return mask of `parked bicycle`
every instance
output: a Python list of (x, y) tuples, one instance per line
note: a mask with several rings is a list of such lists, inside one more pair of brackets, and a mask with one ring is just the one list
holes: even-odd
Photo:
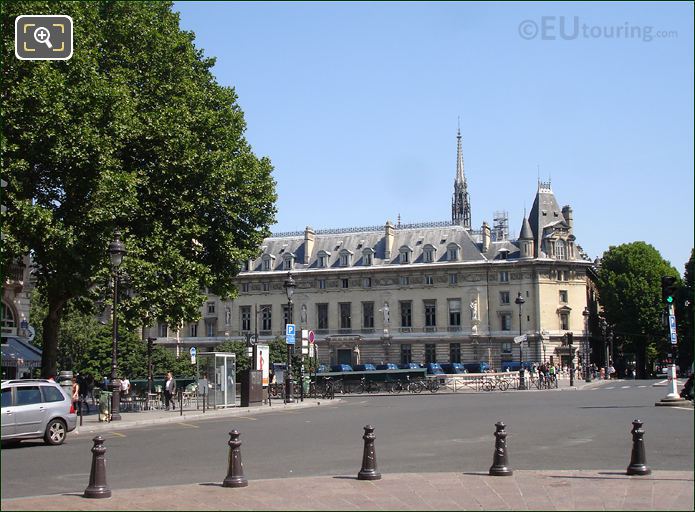
[(507, 379), (496, 376), (497, 377), (491, 378), (487, 377), (483, 379), (482, 388), (485, 391), (491, 391), (496, 388), (502, 391), (506, 391), (509, 387), (510, 383)]
[(365, 392), (370, 393), (374, 393), (379, 391), (379, 387), (377, 382), (368, 379), (364, 376), (362, 376), (359, 384), (355, 389), (355, 393), (361, 394)]

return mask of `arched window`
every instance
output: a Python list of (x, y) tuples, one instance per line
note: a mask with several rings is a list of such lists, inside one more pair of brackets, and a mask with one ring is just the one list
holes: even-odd
[(364, 266), (369, 266), (373, 265), (373, 260), (374, 250), (370, 248), (365, 248), (362, 252), (363, 256), (363, 260), (362, 261)]
[(423, 249), (423, 262), (426, 263), (430, 263), (434, 262), (435, 252), (436, 250), (432, 245), (428, 244)]
[(412, 258), (412, 248), (406, 245), (403, 246), (399, 248), (399, 262), (402, 264), (406, 264), (411, 262)]
[(460, 247), (458, 244), (454, 243), (450, 243), (447, 247), (447, 257), (448, 261), (458, 261), (459, 259)]
[(2, 306), (1, 318), (2, 328), (16, 328), (16, 323), (13, 310), (10, 306), (3, 301)]
[(564, 240), (557, 240), (555, 243), (555, 255), (556, 259), (560, 259), (564, 260), (567, 259), (566, 249), (566, 245)]

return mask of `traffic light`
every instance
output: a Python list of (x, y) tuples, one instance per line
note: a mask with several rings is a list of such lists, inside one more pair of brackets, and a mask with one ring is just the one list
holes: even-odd
[(668, 304), (672, 304), (674, 302), (677, 289), (677, 281), (675, 277), (669, 276), (663, 276), (661, 279), (662, 296), (662, 300)]

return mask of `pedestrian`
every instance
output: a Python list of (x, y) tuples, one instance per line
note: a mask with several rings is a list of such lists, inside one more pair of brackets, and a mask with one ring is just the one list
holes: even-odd
[(165, 386), (164, 390), (165, 402), (165, 407), (168, 412), (169, 408), (169, 404), (171, 401), (171, 404), (174, 411), (176, 409), (175, 404), (174, 395), (176, 391), (176, 382), (173, 376), (172, 372), (167, 372)]
[(130, 389), (131, 385), (129, 379), (125, 377), (121, 379), (121, 385), (120, 389), (121, 397), (124, 398), (128, 396), (130, 392)]
[(78, 379), (77, 376), (72, 376), (72, 392), (71, 397), (74, 410), (79, 410), (80, 391), (80, 387), (78, 383)]

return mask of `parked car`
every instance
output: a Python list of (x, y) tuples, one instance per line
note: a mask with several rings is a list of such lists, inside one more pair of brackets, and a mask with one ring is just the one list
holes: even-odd
[(483, 373), (489, 370), (489, 365), (483, 361), (478, 363), (464, 363), (463, 367), (464, 366), (467, 372), (472, 373)]
[(443, 370), (443, 369), (441, 365), (438, 363), (428, 363), (426, 367), (427, 369), (427, 374), (438, 375), (447, 373)]
[(324, 373), (332, 371), (329, 369), (331, 368), (326, 365), (320, 364), (317, 369), (317, 373)]
[(362, 364), (354, 366), (354, 370), (357, 371), (376, 371), (376, 369), (375, 365), (371, 364)]
[(400, 369), (421, 369), (421, 367), (419, 364), (415, 363), (403, 363), (399, 365), (398, 365)]
[(381, 364), (376, 366), (377, 371), (378, 370), (395, 370), (399, 369), (398, 365), (394, 363), (384, 363), (386, 364)]
[(463, 363), (443, 363), (441, 365), (446, 374), (459, 374), (468, 373)]
[(331, 371), (336, 372), (349, 372), (353, 371), (353, 369), (351, 365), (345, 364), (337, 364), (331, 366)]
[(77, 416), (70, 397), (59, 384), (47, 380), (37, 379), (3, 380), (1, 386), (2, 397), (1, 406), (1, 438), (2, 442), (26, 439), (43, 438), (48, 445), (59, 445), (63, 443), (68, 432), (73, 431), (77, 425)]

